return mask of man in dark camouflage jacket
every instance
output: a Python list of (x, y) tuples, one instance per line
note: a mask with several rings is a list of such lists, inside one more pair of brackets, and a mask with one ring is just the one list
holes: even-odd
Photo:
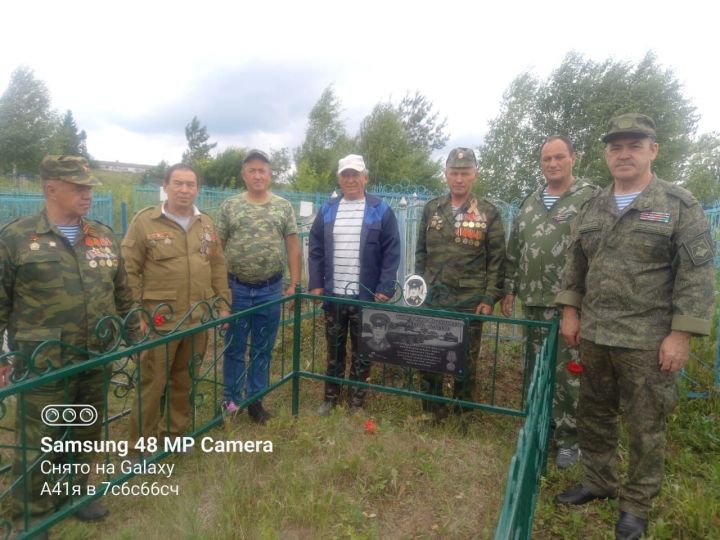
[[(116, 315), (125, 316), (133, 306), (132, 293), (128, 284), (121, 254), (112, 230), (101, 223), (82, 218), (90, 209), (92, 199), (91, 188), (101, 183), (90, 175), (86, 159), (74, 156), (46, 156), (40, 169), (47, 206), (38, 214), (20, 218), (6, 225), (0, 232), (0, 332), (8, 330), (12, 361), (10, 381), (37, 377), (47, 370), (78, 362), (103, 353), (112, 341), (105, 332), (110, 328), (98, 324), (105, 316)], [(28, 463), (29, 511), (34, 515), (53, 510), (59, 501), (49, 494), (40, 494), (42, 482), (51, 479), (40, 472), (40, 463), (46, 459), (58, 462), (90, 463), (91, 454), (42, 456), (40, 450), (41, 437), (52, 437), (54, 442), (64, 436), (72, 441), (99, 440), (104, 416), (105, 384), (108, 374), (103, 368), (94, 368), (22, 393), (18, 397), (16, 432), (18, 440), (13, 469), (15, 478), (24, 474), (22, 463)], [(98, 412), (98, 419), (91, 426), (64, 428), (47, 426), (41, 419), (41, 411), (48, 404), (91, 404)], [(108, 512), (98, 501), (94, 501), (76, 514), (83, 520), (99, 519)], [(21, 478), (16, 487), (15, 509), (21, 511), (25, 481)], [(80, 474), (67, 480), (72, 484), (83, 486), (88, 479)], [(32, 357), (33, 351), (45, 341), (51, 341)]]
[[(417, 241), (415, 272), (425, 278), (429, 288), (427, 303), (428, 307), (487, 315), (492, 313), (494, 304), (501, 298), (504, 286), (505, 238), (501, 215), (492, 203), (473, 194), (471, 190), (477, 178), (477, 162), (473, 149), (457, 148), (451, 151), (447, 160), (445, 174), (450, 194), (430, 200), (424, 208)], [(475, 365), (478, 356), (482, 326), (479, 321), (472, 321), (469, 326), (470, 345), (466, 373), (454, 381), (453, 397), (468, 400), (472, 399)], [(427, 373), (422, 381), (427, 392), (442, 396), (442, 376)], [(445, 407), (438, 407), (434, 402), (424, 401), (423, 408), (441, 417), (445, 412)]]
[[(688, 360), (690, 337), (710, 333), (713, 298), (713, 246), (702, 208), (687, 190), (655, 177), (651, 168), (658, 151), (654, 121), (645, 115), (632, 113), (612, 118), (605, 136), (605, 157), (614, 181), (582, 207), (577, 222), (556, 304), (564, 306), (561, 332), (570, 347), (579, 344), (583, 364), (577, 422), (584, 476), (581, 484), (557, 496), (559, 503), (581, 505), (598, 498), (619, 497), (621, 514), (616, 526), (616, 539), (634, 539), (644, 535), (652, 499), (659, 493), (663, 476), (666, 417), (676, 405), (678, 394), (676, 375)], [(621, 409), (629, 432), (629, 465), (627, 478), (621, 486), (617, 471), (618, 417)]]

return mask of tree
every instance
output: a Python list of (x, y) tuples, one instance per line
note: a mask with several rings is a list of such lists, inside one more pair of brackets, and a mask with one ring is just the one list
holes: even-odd
[(318, 191), (325, 192), (332, 191), (336, 185), (337, 162), (342, 157), (352, 151), (353, 141), (347, 135), (344, 124), (341, 118), (341, 105), (333, 90), (332, 86), (328, 86), (310, 112), (305, 138), (301, 146), (295, 150), (295, 159), (297, 170), (293, 185), (299, 191), (314, 192)]
[(164, 178), (166, 172), (169, 167), (169, 163), (163, 159), (154, 167), (145, 172), (142, 178), (142, 184), (148, 185), (160, 184)]
[(658, 175), (669, 180), (678, 180), (698, 121), (695, 109), (683, 95), (681, 86), (672, 71), (661, 67), (652, 53), (648, 53), (637, 65), (613, 60), (594, 62), (572, 51), (546, 80), (540, 80), (527, 71), (517, 77), (504, 95), (500, 114), (491, 122), (488, 134), (480, 147), (481, 186), (487, 194), (506, 200), (518, 200), (544, 182), (538, 163), (540, 146), (547, 136), (561, 133), (570, 137), (579, 153), (575, 173), (604, 185), (612, 181), (603, 156), (603, 146), (599, 140), (612, 116), (628, 112), (641, 112), (654, 118), (658, 127), (658, 140), (662, 149), (653, 167)]
[(439, 120), (439, 112), (433, 112), (433, 103), (417, 90), (413, 96), (408, 93), (398, 106), (398, 110), (402, 122), (413, 146), (424, 151), (429, 155), (434, 151), (444, 148), (450, 136), (445, 131), (447, 119)]
[(190, 164), (197, 165), (203, 160), (209, 159), (211, 150), (217, 146), (217, 143), (207, 143), (210, 137), (205, 126), (202, 126), (197, 116), (193, 116), (192, 120), (185, 128), (185, 133), (188, 146), (187, 150), (183, 153), (182, 162)]
[(204, 185), (213, 187), (238, 189), (244, 186), (240, 177), (240, 171), (243, 160), (247, 154), (247, 149), (243, 148), (227, 148), (215, 156), (215, 158), (204, 160), (199, 169), (203, 179)]
[(694, 143), (683, 174), (683, 185), (692, 192), (702, 205), (708, 206), (720, 204), (720, 133), (713, 132), (701, 135)]
[(410, 132), (406, 128), (399, 110), (389, 103), (379, 103), (362, 122), (358, 137), (358, 148), (364, 159), (370, 174), (371, 182), (390, 186), (402, 184), (422, 185), (435, 190), (439, 185), (440, 165), (432, 161), (424, 148), (417, 147)]
[(7, 89), (0, 99), (0, 172), (10, 172), (14, 175), (20, 172), (33, 173), (37, 170), (42, 159), (49, 151), (51, 139), (58, 125), (57, 115), (50, 109), (50, 94), (45, 84), (35, 78), (33, 71), (26, 67), (19, 67), (13, 72)]
[(87, 136), (84, 130), (79, 131), (71, 110), (67, 110), (62, 122), (52, 139), (52, 151), (57, 154), (80, 155), (89, 160), (90, 157), (87, 151), (86, 141)]

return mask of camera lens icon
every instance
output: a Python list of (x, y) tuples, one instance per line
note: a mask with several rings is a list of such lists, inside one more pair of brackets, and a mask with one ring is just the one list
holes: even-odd
[(45, 406), (41, 413), (41, 419), (47, 426), (56, 427), (67, 426), (80, 427), (89, 426), (95, 423), (98, 418), (98, 413), (94, 406), (90, 405), (76, 404), (54, 404)]

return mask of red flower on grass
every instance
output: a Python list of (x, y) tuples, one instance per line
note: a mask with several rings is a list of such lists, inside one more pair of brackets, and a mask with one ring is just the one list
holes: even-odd
[(576, 375), (580, 375), (583, 371), (583, 367), (580, 363), (573, 361), (572, 361), (567, 364), (567, 368), (569, 372)]
[(366, 433), (369, 434), (375, 434), (377, 431), (377, 426), (373, 420), (369, 419), (364, 422), (364, 428)]
[(161, 326), (164, 324), (165, 320), (162, 314), (156, 314), (153, 320), (154, 324), (156, 327)]

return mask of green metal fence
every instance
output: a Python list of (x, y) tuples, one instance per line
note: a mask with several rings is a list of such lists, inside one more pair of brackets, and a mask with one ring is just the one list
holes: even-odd
[[(125, 441), (128, 424), (124, 419), (133, 407), (142, 407), (134, 391), (138, 375), (135, 363), (131, 359), (154, 347), (168, 358), (173, 343), (207, 332), (209, 345), (205, 354), (193, 350), (190, 368), (192, 413), (187, 435), (197, 437), (222, 423), (222, 355), (231, 337), (223, 329), (225, 324), (252, 324), (252, 314), (273, 304), (281, 304), (287, 324), (282, 325), (274, 347), (271, 372), (266, 391), (240, 402), (242, 408), (289, 383), (292, 391), (289, 405), (294, 415), (300, 412), (300, 388), (303, 381), (334, 381), (347, 386), (363, 387), (378, 392), (428, 400), (449, 405), (526, 418), (508, 479), (506, 498), (495, 538), (528, 538), (539, 480), (547, 454), (547, 438), (551, 408), (557, 324), (477, 316), (464, 313), (383, 305), (384, 310), (402, 317), (422, 315), (467, 323), (482, 322), (486, 331), (477, 363), (482, 365), (483, 388), (477, 389), (472, 401), (425, 394), (419, 383), (421, 371), (376, 363), (368, 381), (348, 381), (325, 376), (326, 351), (322, 315), (309, 307), (318, 298), (298, 292), (293, 296), (219, 319), (216, 306), (202, 302), (186, 315), (174, 314), (165, 306), (159, 306), (155, 313), (133, 312), (123, 321), (111, 316), (99, 323), (96, 329), (108, 345), (106, 352), (89, 354), (86, 361), (53, 369), (43, 365), (40, 359), (63, 345), (57, 340), (41, 343), (30, 356), (15, 351), (0, 356), (0, 363), (9, 362), (15, 367), (10, 385), (0, 390), (1, 433), (0, 506), (7, 538), (23, 530), (19, 537), (30, 536), (51, 527), (101, 495), (128, 488), (135, 472), (122, 464), (128, 459), (115, 448), (102, 448), (100, 461), (92, 462), (90, 488), (57, 499), (62, 503), (55, 512), (37, 517), (31, 516), (30, 480), (51, 463), (79, 464), (88, 462), (72, 451), (65, 455), (30, 444), (29, 416), (23, 413), (43, 389), (53, 385), (63, 389), (64, 400), (72, 402), (72, 384), (81, 374), (96, 370), (102, 370), (103, 403), (99, 411), (103, 441)], [(536, 365), (528, 394), (518, 384), (513, 392), (499, 391), (497, 386), (504, 376), (500, 337), (512, 326), (542, 328), (550, 335)], [(79, 481), (79, 471), (68, 470), (42, 476), (45, 481), (73, 485)], [(123, 345), (129, 339), (131, 324), (140, 315), (150, 324), (146, 336), (136, 336), (131, 346)], [(72, 426), (54, 430), (52, 441), (72, 441), (76, 428)], [(160, 447), (146, 461), (157, 464), (179, 447)], [(375, 304), (348, 299), (342, 302), (360, 310), (379, 307)], [(165, 416), (159, 426), (170, 428), (168, 399), (160, 404)], [(339, 298), (325, 297), (327, 310), (339, 306)], [(161, 490), (168, 486), (147, 484), (146, 490)], [(518, 350), (515, 357), (521, 366), (525, 353)], [(167, 326), (154, 328), (155, 321)]]

